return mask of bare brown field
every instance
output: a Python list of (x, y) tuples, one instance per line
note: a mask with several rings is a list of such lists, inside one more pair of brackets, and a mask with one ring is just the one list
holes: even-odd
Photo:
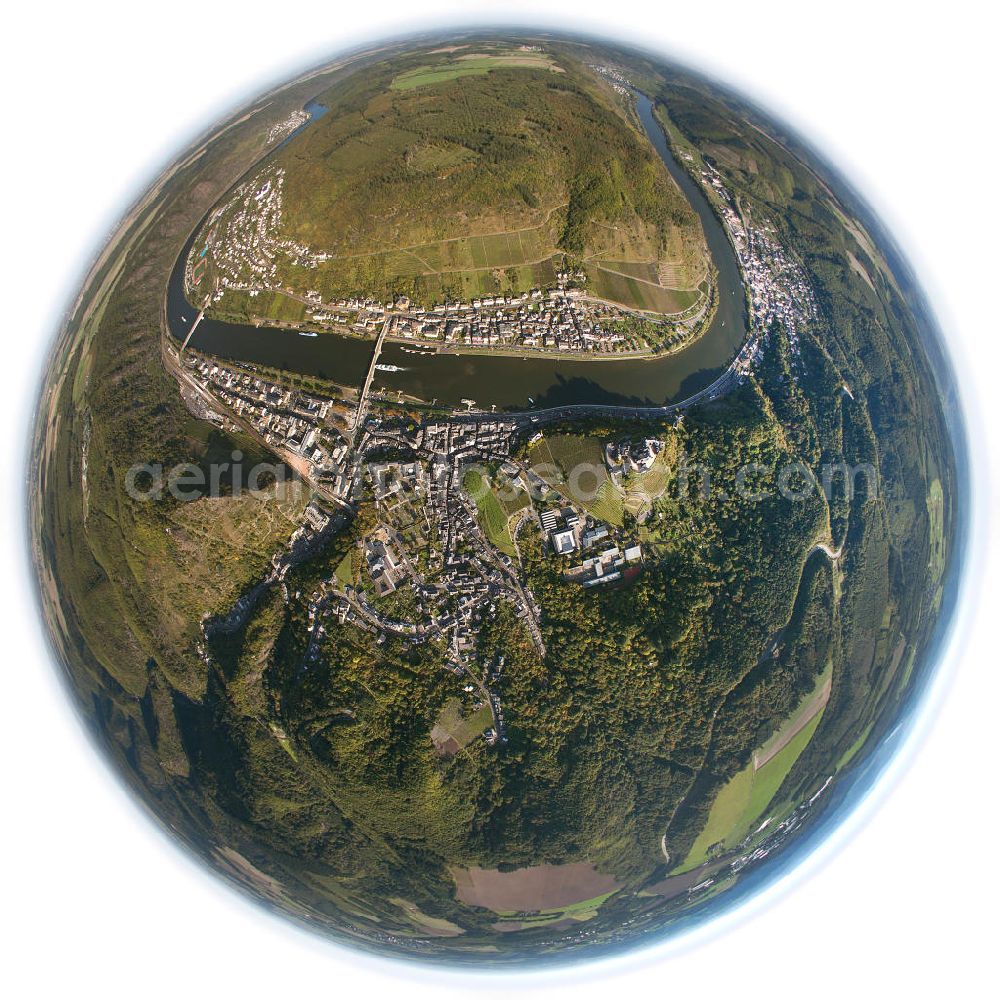
[(613, 876), (599, 872), (589, 862), (575, 862), (561, 865), (545, 864), (508, 872), (475, 867), (468, 869), (451, 869), (456, 883), (458, 899), (468, 904), (485, 907), (499, 913), (558, 909), (620, 889), (620, 884)]

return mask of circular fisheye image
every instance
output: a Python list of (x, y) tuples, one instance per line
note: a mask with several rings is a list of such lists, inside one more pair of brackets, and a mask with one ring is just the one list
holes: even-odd
[(587, 37), (478, 32), (401, 40), (341, 57), (253, 101), (182, 152), (125, 216), (89, 273), (48, 358), (34, 431), (27, 503), (37, 591), (52, 649), (80, 715), (114, 770), (172, 838), (255, 901), (333, 940), (387, 956), (484, 967), (581, 960), (656, 941), (727, 911), (791, 868), (845, 819), (895, 752), (939, 658), (957, 591), (964, 536), (964, 438), (949, 360), (911, 272), (867, 206), (816, 152), (741, 96), (663, 58)]

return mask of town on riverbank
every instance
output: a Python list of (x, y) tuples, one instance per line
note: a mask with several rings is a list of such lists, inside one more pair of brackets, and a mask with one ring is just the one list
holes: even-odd
[[(523, 575), (518, 536), (531, 523), (563, 578), (586, 589), (627, 585), (642, 568), (644, 553), (636, 532), (624, 529), (623, 511), (642, 522), (665, 487), (665, 443), (653, 436), (611, 441), (591, 465), (602, 487), (583, 501), (567, 489), (562, 466), (538, 462), (539, 454), (553, 456), (562, 439), (546, 440), (546, 426), (598, 415), (617, 420), (680, 420), (687, 408), (723, 395), (748, 377), (773, 324), (782, 324), (794, 351), (799, 328), (816, 315), (811, 290), (798, 263), (781, 247), (767, 223), (751, 221), (710, 163), (682, 153), (733, 249), (745, 292), (750, 332), (729, 364), (710, 383), (677, 402), (663, 406), (569, 405), (509, 414), (485, 412), (468, 399), (465, 410), (416, 418), (404, 405), (390, 406), (371, 389), (378, 370), (398, 370), (379, 362), (384, 340), (403, 341), (415, 354), (450, 350), (548, 352), (607, 357), (654, 351), (642, 332), (652, 320), (588, 295), (584, 272), (559, 271), (552, 288), (425, 306), (398, 295), (388, 302), (353, 297), (325, 303), (318, 292), (305, 292), (306, 334), (331, 329), (377, 340), (361, 389), (336, 396), (287, 384), (280, 374), (191, 352), (168, 350), (190, 411), (223, 427), (251, 432), (314, 490), (292, 551), (307, 551), (335, 526), (373, 509), (375, 520), (345, 565), (309, 598), (310, 634), (303, 670), (318, 656), (329, 616), (375, 634), (440, 644), (450, 670), (469, 681), (470, 712), (489, 709), (488, 743), (505, 741), (504, 709), (494, 684), (504, 664), (495, 662), (480, 676), (473, 668), (482, 624), (503, 603), (510, 607), (544, 657), (539, 609)], [(308, 268), (320, 262), (305, 245), (277, 245), (273, 236), (280, 210), (281, 174), (236, 190), (244, 206), (213, 228), (201, 253), (190, 252), (184, 278), (190, 290), (200, 284), (206, 250), (213, 248), (217, 284), (209, 295), (209, 306), (237, 293), (248, 298), (288, 291), (261, 281), (260, 274), (276, 275), (275, 254), (281, 250)], [(670, 349), (711, 318), (716, 290), (712, 288), (656, 349)], [(274, 568), (288, 565), (289, 553), (275, 553)], [(254, 284), (241, 283), (248, 269), (258, 275)]]
[[(277, 262), (280, 255), (301, 269), (317, 269), (329, 256), (276, 235), (281, 225), (283, 170), (265, 171), (236, 190), (230, 203), (214, 213), (201, 249), (193, 248), (185, 264), (185, 290), (194, 298), (202, 295), (210, 261), (215, 276), (205, 303), (210, 316), (261, 325), (293, 326), (307, 335), (328, 332), (372, 338), (388, 317), (392, 322), (389, 339), (447, 350), (482, 349), (518, 353), (615, 357), (633, 357), (675, 351), (696, 339), (712, 320), (715, 296), (710, 273), (695, 294), (682, 298), (680, 308), (671, 313), (630, 307), (605, 299), (588, 287), (588, 273), (566, 259), (565, 269), (554, 270), (550, 284), (516, 293), (497, 294), (425, 305), (400, 294), (387, 300), (356, 296), (327, 300), (315, 289), (300, 291), (285, 283)], [(625, 282), (649, 283), (644, 279), (613, 271)]]

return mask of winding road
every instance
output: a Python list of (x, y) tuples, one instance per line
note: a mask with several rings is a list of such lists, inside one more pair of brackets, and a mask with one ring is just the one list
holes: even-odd
[(450, 415), (448, 419), (453, 423), (477, 423), (494, 421), (501, 417), (506, 420), (514, 420), (521, 428), (538, 427), (568, 419), (589, 416), (606, 416), (619, 419), (657, 419), (674, 414), (700, 402), (717, 398), (732, 389), (757, 346), (757, 338), (751, 335), (725, 370), (711, 383), (692, 395), (674, 403), (657, 406), (626, 406), (614, 404), (568, 404), (563, 406), (501, 414), (493, 411), (475, 410)]

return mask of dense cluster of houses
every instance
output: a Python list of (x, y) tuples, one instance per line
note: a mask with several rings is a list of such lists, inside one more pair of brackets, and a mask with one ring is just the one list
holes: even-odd
[(716, 194), (722, 218), (734, 246), (750, 299), (752, 329), (758, 333), (766, 332), (776, 320), (782, 324), (795, 350), (800, 327), (816, 318), (817, 313), (814, 294), (803, 270), (784, 247), (772, 237), (773, 229), (765, 224), (753, 225), (747, 219), (746, 213), (738, 212), (718, 170), (707, 163), (701, 172), (703, 181)]
[(285, 455), (300, 456), (306, 461), (309, 473), (318, 481), (342, 479), (349, 452), (348, 444), (328, 428), (328, 416), (333, 405), (332, 401), (280, 386), (253, 373), (190, 355), (186, 361), (194, 376), (237, 415), (247, 421), (266, 443)]
[(429, 456), (446, 456), (453, 464), (477, 458), (488, 459), (494, 458), (503, 459), (510, 455), (511, 441), (517, 429), (517, 421), (499, 417), (468, 423), (445, 421), (428, 424), (417, 430), (415, 442), (417, 448)]
[(619, 70), (611, 66), (596, 64), (591, 64), (590, 68), (608, 81), (615, 92), (624, 97), (630, 95), (631, 91), (630, 83), (624, 74)]
[(393, 303), (392, 310), (398, 317), (394, 334), (397, 338), (474, 347), (500, 347), (535, 350), (580, 352), (585, 351), (609, 352), (639, 349), (648, 345), (636, 335), (622, 333), (613, 325), (627, 313), (609, 304), (585, 300), (582, 290), (568, 284), (585, 280), (583, 273), (558, 272), (556, 288), (547, 290), (534, 289), (520, 294), (488, 296), (467, 302), (451, 302), (427, 308), (413, 305), (404, 296)]
[(188, 286), (197, 284), (201, 262), (209, 256), (217, 274), (217, 284), (210, 301), (219, 301), (227, 289), (246, 291), (252, 297), (276, 285), (279, 255), (285, 255), (291, 263), (312, 268), (329, 258), (327, 254), (313, 251), (303, 244), (278, 237), (282, 214), (282, 195), (285, 173), (283, 168), (269, 168), (237, 187), (229, 201), (215, 210), (205, 227), (206, 236), (203, 244), (196, 243), (186, 264)]
[[(469, 679), (492, 710), (491, 743), (506, 739), (500, 696), (486, 676), (475, 676), (479, 638), (484, 624), (505, 602), (523, 623), (541, 655), (545, 655), (538, 604), (524, 584), (516, 560), (489, 541), (475, 503), (462, 484), (470, 462), (500, 469), (537, 495), (556, 495), (511, 452), (520, 428), (517, 418), (495, 415), (467, 421), (442, 420), (407, 429), (375, 417), (365, 423), (353, 448), (331, 427), (331, 401), (278, 385), (250, 371), (190, 355), (186, 361), (194, 377), (279, 453), (303, 457), (315, 484), (335, 485), (335, 494), (350, 507), (364, 494), (374, 500), (378, 521), (359, 545), (350, 581), (334, 575), (309, 598), (310, 631), (305, 667), (318, 657), (329, 615), (373, 633), (381, 643), (390, 633), (414, 642), (437, 642), (446, 654), (448, 669)], [(568, 502), (542, 510), (538, 521), (555, 554), (563, 559), (565, 577), (588, 587), (619, 580), (643, 559), (640, 546)], [(609, 467), (647, 468), (662, 446), (659, 441), (620, 442), (607, 453)], [(315, 499), (306, 507), (295, 544), (310, 545), (324, 536), (331, 523), (330, 502)], [(387, 450), (406, 452), (411, 457), (365, 463), (368, 456), (384, 455)], [(394, 521), (396, 508), (405, 508), (411, 521), (405, 526)], [(275, 581), (283, 580), (285, 563), (275, 564)], [(385, 601), (403, 592), (403, 603)]]
[(267, 145), (271, 145), (288, 137), (297, 129), (310, 120), (310, 114), (303, 109), (296, 109), (291, 112), (288, 117), (272, 125), (268, 131), (266, 139)]
[(389, 540), (388, 533), (383, 530), (375, 535), (367, 537), (364, 542), (364, 550), (368, 574), (373, 582), (377, 596), (385, 596), (393, 592), (405, 579), (407, 575), (406, 565), (393, 543)]
[[(408, 438), (373, 421), (361, 437), (351, 475), (355, 490), (362, 484), (375, 502), (379, 523), (361, 542), (357, 554), (363, 568), (359, 581), (348, 583), (333, 576), (310, 599), (310, 653), (314, 658), (324, 635), (322, 620), (329, 615), (375, 634), (381, 643), (389, 633), (415, 641), (440, 643), (452, 673), (469, 678), (494, 717), (486, 740), (495, 744), (506, 740), (502, 704), (487, 675), (479, 679), (474, 670), (479, 637), (485, 618), (495, 615), (501, 601), (510, 604), (543, 654), (538, 605), (523, 585), (515, 561), (490, 544), (478, 519), (475, 504), (461, 486), (463, 470), (470, 461), (505, 461), (517, 425), (500, 418), (472, 424), (445, 422), (427, 424)], [(423, 539), (420, 556), (404, 541), (394, 515), (397, 505), (417, 514)], [(416, 459), (371, 463), (360, 469), (365, 454), (389, 445), (404, 446), (415, 452)], [(412, 596), (404, 603), (412, 609), (403, 619), (382, 600), (405, 589)]]

